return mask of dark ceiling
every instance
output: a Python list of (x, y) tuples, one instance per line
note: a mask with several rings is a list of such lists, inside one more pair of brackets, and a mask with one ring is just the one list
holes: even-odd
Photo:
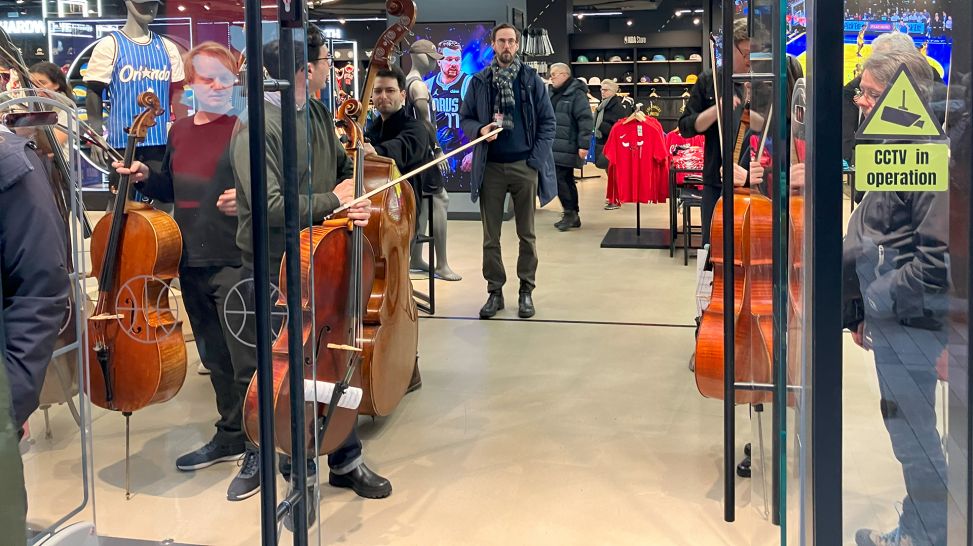
[[(324, 3), (319, 0), (312, 0), (319, 6), (312, 9), (312, 18), (325, 18), (331, 16), (371, 16), (384, 14), (385, 2), (374, 0), (336, 0)], [(683, 4), (684, 0), (573, 0), (574, 9), (581, 11), (598, 10), (622, 10), (626, 11), (637, 10), (656, 9), (662, 4)], [(244, 3), (240, 0), (167, 0), (164, 8), (168, 15), (175, 16), (179, 5), (184, 5), (192, 11), (205, 3), (213, 13), (239, 13)], [(41, 0), (0, 0), (0, 16), (13, 11), (22, 10), (26, 11), (25, 15), (35, 16), (40, 14)], [(104, 16), (122, 15), (121, 1), (102, 0), (109, 11)], [(48, 0), (51, 7), (55, 4), (55, 0)], [(90, 0), (92, 6), (97, 0)], [(482, 1), (480, 0), (459, 0), (463, 1)]]

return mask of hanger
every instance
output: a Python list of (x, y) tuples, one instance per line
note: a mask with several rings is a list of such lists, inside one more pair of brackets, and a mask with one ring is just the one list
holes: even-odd
[(650, 98), (660, 98), (660, 97), (657, 93), (656, 88), (653, 87), (651, 90), (650, 94)]
[(626, 124), (634, 120), (641, 122), (646, 121), (646, 116), (642, 109), (643, 104), (639, 102), (636, 106), (635, 110), (622, 124)]

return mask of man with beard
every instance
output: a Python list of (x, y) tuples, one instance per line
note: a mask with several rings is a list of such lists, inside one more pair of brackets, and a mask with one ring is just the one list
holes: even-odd
[[(435, 110), (439, 144), (445, 152), (449, 152), (463, 145), (464, 134), (460, 126), (460, 106), (467, 92), (471, 80), (470, 76), (461, 72), (462, 56), (462, 46), (454, 40), (444, 40), (439, 43), (437, 49), (442, 58), (437, 61), (441, 72), (424, 81), (432, 96)], [(470, 172), (473, 161), (473, 153), (468, 153), (461, 159), (449, 159), (450, 171), (457, 172), (457, 162), (462, 172)]]
[(515, 215), (517, 232), (520, 242), (517, 271), (520, 281), (518, 314), (522, 319), (534, 316), (535, 310), (532, 298), (538, 262), (534, 224), (536, 197), (540, 197), (542, 207), (557, 195), (553, 150), (556, 122), (554, 111), (544, 82), (535, 70), (525, 65), (517, 55), (521, 33), (510, 24), (500, 24), (492, 31), (492, 45), (495, 55), (492, 64), (474, 76), (461, 106), (460, 117), (465, 134), (485, 136), (500, 126), (504, 130), (475, 147), (471, 183), (471, 199), (475, 202), (479, 199), (484, 234), (483, 251), (483, 274), (488, 284), (489, 299), (480, 311), (480, 318), (488, 319), (504, 308), (502, 289), (506, 281), (506, 272), (502, 261), (500, 241), (506, 195), (511, 194)]

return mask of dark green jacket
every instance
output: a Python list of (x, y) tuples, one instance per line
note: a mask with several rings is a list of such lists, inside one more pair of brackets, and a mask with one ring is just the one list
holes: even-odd
[[(5, 346), (0, 342), (0, 491), (5, 491), (5, 498), (0, 504), (0, 529), (4, 530), (5, 539), (10, 541), (9, 544), (26, 544), (26, 497), (22, 463), (19, 451), (18, 427), (13, 423), (12, 394), (6, 371)], [(4, 337), (3, 316), (0, 312), (0, 340)], [(2, 277), (0, 277), (0, 292), (2, 292)]]
[[(305, 108), (298, 112), (297, 121), (300, 204), (302, 227), (308, 227), (310, 222), (318, 223), (340, 205), (338, 198), (332, 191), (337, 184), (353, 176), (353, 165), (337, 137), (332, 116), (321, 102), (312, 99)], [(270, 260), (272, 275), (276, 277), (284, 250), (284, 202), (281, 188), (282, 170), (281, 110), (274, 100), (265, 103), (266, 111), (266, 142), (268, 207), (270, 231)], [(235, 135), (232, 146), (234, 178), (236, 182), (238, 215), (237, 244), (242, 251), (244, 267), (253, 268), (251, 177), (250, 172), (250, 141), (248, 128), (245, 123)], [(307, 171), (309, 150), (311, 159), (310, 172)]]

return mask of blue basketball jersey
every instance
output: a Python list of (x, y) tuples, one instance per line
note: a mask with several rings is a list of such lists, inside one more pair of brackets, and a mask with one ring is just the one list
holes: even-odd
[(440, 80), (441, 73), (436, 76), (425, 81), (429, 89), (432, 100), (438, 132), (438, 139), (443, 150), (447, 152), (454, 150), (462, 145), (463, 135), (460, 125), (460, 118), (459, 113), (461, 104), (469, 85), (470, 76), (462, 73), (455, 81), (448, 85), (444, 85)]
[(165, 110), (164, 114), (156, 119), (156, 125), (149, 130), (147, 139), (138, 146), (156, 146), (165, 145), (167, 141), (167, 127), (170, 116), (169, 97), (172, 73), (172, 68), (170, 58), (162, 38), (157, 33), (151, 33), (150, 43), (144, 45), (136, 43), (119, 31), (113, 31), (110, 36), (116, 41), (116, 56), (111, 79), (106, 91), (110, 100), (110, 109), (108, 119), (108, 141), (111, 146), (122, 149), (126, 144), (127, 134), (125, 130), (142, 110), (136, 101), (141, 93), (151, 90), (158, 96)]

